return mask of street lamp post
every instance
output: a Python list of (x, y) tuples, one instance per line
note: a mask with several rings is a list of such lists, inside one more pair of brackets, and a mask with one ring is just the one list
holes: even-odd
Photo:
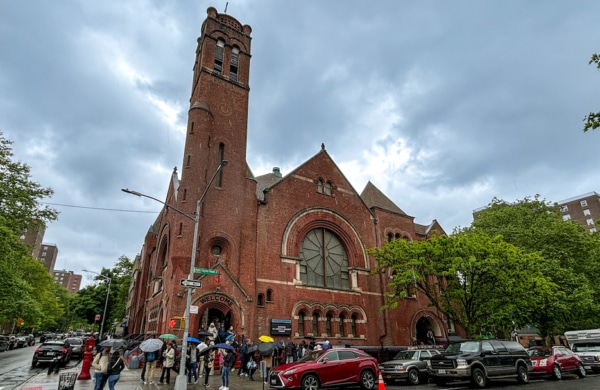
[[(190, 215), (155, 198), (129, 189), (122, 189), (122, 191), (134, 195), (151, 199), (160, 203), (194, 222), (194, 234), (191, 260), (188, 280), (193, 280), (198, 237), (199, 221), (202, 202), (208, 191), (212, 183), (222, 168), (226, 166), (228, 162), (227, 160), (222, 160), (207, 185), (204, 191), (197, 202), (195, 215)], [(187, 341), (189, 333), (190, 311), (193, 287), (187, 285), (187, 294), (186, 307), (184, 317), (185, 322), (184, 329), (180, 367), (175, 383), (175, 390), (187, 390), (187, 381), (185, 375), (186, 359)]]
[(101, 326), (99, 336), (99, 340), (101, 340), (103, 335), (104, 330), (104, 326), (109, 296), (111, 283), (112, 279), (109, 277), (96, 272), (84, 269), (81, 271), (95, 274), (102, 278), (109, 281), (108, 282), (107, 294), (106, 296), (103, 315), (101, 321)]

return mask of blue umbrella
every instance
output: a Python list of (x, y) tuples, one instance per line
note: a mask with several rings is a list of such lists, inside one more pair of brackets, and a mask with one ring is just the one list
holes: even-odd
[(187, 340), (188, 342), (197, 343), (199, 344), (201, 342), (196, 338), (192, 337), (188, 337)]
[(229, 334), (226, 338), (225, 340), (228, 341), (235, 337), (235, 335), (233, 334)]
[(229, 344), (223, 343), (219, 343), (212, 346), (212, 348), (217, 349), (225, 349), (234, 350), (235, 348)]

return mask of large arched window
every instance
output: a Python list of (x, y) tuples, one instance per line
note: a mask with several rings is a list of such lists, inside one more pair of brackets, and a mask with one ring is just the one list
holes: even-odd
[(298, 318), (298, 332), (299, 336), (303, 336), (305, 335), (304, 328), (305, 315), (304, 311), (303, 311), (299, 313)]
[(310, 231), (304, 238), (302, 243), (300, 256), (302, 260), (300, 264), (300, 277), (302, 282), (307, 285), (322, 287), (341, 289), (349, 289), (348, 258), (344, 247), (339, 239), (334, 233), (329, 230), (321, 228), (317, 228)]
[(239, 52), (240, 52), (239, 48), (235, 47), (233, 47), (231, 52), (230, 69), (229, 78), (233, 81), (238, 81), (238, 76), (239, 56)]
[(318, 327), (319, 313), (315, 311), (312, 314), (312, 332), (314, 336), (318, 336), (319, 334), (319, 325)]

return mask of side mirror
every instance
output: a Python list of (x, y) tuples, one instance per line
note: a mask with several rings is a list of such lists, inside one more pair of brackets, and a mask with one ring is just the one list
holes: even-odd
[(329, 361), (327, 357), (325, 357), (321, 359), (320, 363), (325, 364), (329, 362), (327, 361)]

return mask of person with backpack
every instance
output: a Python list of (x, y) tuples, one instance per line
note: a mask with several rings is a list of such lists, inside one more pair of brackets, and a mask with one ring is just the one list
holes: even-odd
[(149, 352), (144, 352), (144, 359), (146, 363), (146, 369), (144, 379), (144, 384), (154, 384), (154, 379), (153, 381), (156, 365), (157, 355), (158, 351), (151, 351)]
[(229, 375), (231, 370), (234, 366), (237, 358), (235, 354), (233, 353), (233, 349), (227, 349), (227, 353), (224, 359), (223, 368), (221, 374), (222, 385), (218, 390), (229, 390)]
[(119, 381), (121, 372), (125, 367), (123, 360), (120, 355), (119, 351), (114, 351), (108, 364), (107, 374), (108, 376), (108, 382), (109, 390), (115, 390), (115, 384)]
[(288, 341), (285, 347), (286, 360), (285, 363), (292, 363), (294, 360), (295, 351), (296, 347), (292, 340), (288, 337)]

